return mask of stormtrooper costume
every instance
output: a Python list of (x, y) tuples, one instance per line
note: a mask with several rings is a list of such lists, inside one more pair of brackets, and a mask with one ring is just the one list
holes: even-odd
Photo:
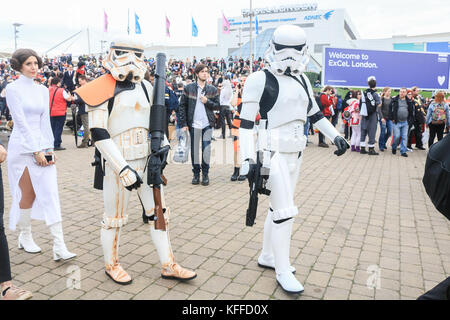
[[(144, 48), (140, 43), (129, 38), (124, 38), (112, 42), (109, 53), (103, 64), (110, 73), (103, 76), (79, 88), (75, 91), (87, 105), (91, 134), (101, 158), (100, 162), (103, 173), (103, 181), (102, 185), (104, 202), (104, 212), (101, 233), (101, 242), (103, 249), (106, 270), (106, 274), (115, 282), (121, 284), (130, 284), (132, 279), (119, 263), (118, 255), (121, 229), (128, 222), (127, 208), (132, 189), (137, 189), (138, 196), (147, 216), (152, 216), (155, 207), (152, 188), (147, 184), (147, 176), (144, 172), (147, 160), (150, 153), (149, 138), (150, 101), (152, 101), (152, 85), (143, 78), (147, 69), (144, 60)], [(150, 233), (162, 265), (161, 277), (182, 280), (189, 280), (196, 277), (196, 273), (183, 268), (175, 262), (170, 243), (168, 231), (169, 209), (165, 208), (166, 231), (157, 230), (150, 223)], [(161, 187), (162, 205), (165, 206), (163, 192)], [(163, 144), (168, 144), (167, 137)]]
[[(243, 103), (241, 115), (241, 125), (239, 130), (242, 166), (240, 174), (252, 176), (249, 171), (255, 170), (256, 152), (264, 153), (263, 167), (270, 167), (270, 172), (266, 187), (270, 190), (270, 206), (264, 226), (264, 234), (262, 252), (258, 259), (258, 266), (275, 269), (277, 281), (286, 292), (293, 293), (301, 293), (304, 289), (302, 285), (294, 276), (295, 269), (290, 265), (289, 258), (290, 242), (294, 217), (299, 213), (294, 201), (294, 193), (307, 140), (304, 134), (304, 125), (308, 117), (315, 126), (339, 148), (334, 154), (341, 155), (350, 147), (345, 140), (323, 115), (315, 101), (311, 85), (307, 77), (303, 75), (309, 60), (306, 43), (306, 36), (302, 28), (292, 25), (285, 25), (277, 28), (264, 57), (268, 65), (264, 71), (255, 72), (247, 78), (243, 93)], [(258, 111), (261, 116), (260, 123), (256, 130), (258, 134), (256, 151), (254, 141), (254, 122)]]

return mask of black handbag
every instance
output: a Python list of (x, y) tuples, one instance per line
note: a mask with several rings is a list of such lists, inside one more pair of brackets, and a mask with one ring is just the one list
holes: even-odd
[(424, 176), (422, 181), (427, 193), (437, 210), (450, 220), (450, 135), (447, 135), (446, 137), (437, 143), (432, 145), (429, 151), (426, 162)]

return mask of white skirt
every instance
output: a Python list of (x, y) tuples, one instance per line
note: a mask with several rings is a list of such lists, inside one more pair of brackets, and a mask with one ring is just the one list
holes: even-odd
[(62, 221), (57, 182), (57, 173), (55, 165), (44, 167), (38, 166), (32, 155), (20, 154), (14, 147), (8, 149), (8, 154), (7, 158), (8, 164), (8, 179), (12, 197), (12, 201), (9, 220), (9, 228), (14, 231), (20, 218), (20, 209), (19, 205), (21, 198), (21, 190), (19, 186), (19, 182), (25, 169), (28, 168), (33, 187), (36, 197), (32, 207), (31, 219), (44, 220), (48, 226)]

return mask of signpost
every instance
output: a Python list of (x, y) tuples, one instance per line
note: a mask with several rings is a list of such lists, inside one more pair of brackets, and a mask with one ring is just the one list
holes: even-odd
[(417, 86), (422, 89), (429, 90), (441, 89), (446, 90), (450, 89), (449, 85), (450, 69), (450, 57), (448, 54), (393, 51), (386, 51), (355, 49), (347, 49), (326, 47), (323, 51), (322, 78), (322, 84), (337, 87), (367, 87), (367, 79), (371, 76), (375, 76), (377, 80), (377, 87), (387, 87), (396, 88)]

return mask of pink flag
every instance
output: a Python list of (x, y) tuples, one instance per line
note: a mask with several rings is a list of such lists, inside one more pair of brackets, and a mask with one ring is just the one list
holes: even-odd
[(230, 32), (230, 24), (228, 20), (226, 18), (224, 14), (223, 13), (222, 29), (222, 33), (227, 34), (231, 33)]
[(170, 37), (170, 22), (168, 18), (167, 17), (166, 15), (166, 36), (169, 37)]
[(108, 29), (108, 17), (105, 10), (104, 11), (104, 32), (106, 33)]

